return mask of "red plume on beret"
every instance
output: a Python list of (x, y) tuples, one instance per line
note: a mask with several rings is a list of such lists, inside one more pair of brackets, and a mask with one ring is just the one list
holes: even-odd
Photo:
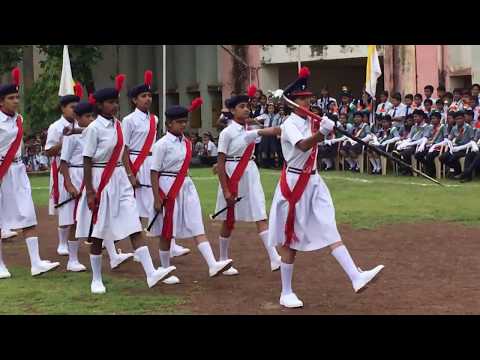
[(20, 84), (20, 71), (19, 67), (15, 67), (12, 71), (12, 75), (13, 83), (14, 85), (19, 86)]
[(308, 67), (305, 66), (301, 68), (299, 72), (299, 77), (302, 78), (308, 78), (310, 75), (310, 71)]
[(93, 97), (93, 93), (90, 93), (88, 98), (88, 102), (92, 105), (96, 104), (96, 100), (94, 96)]
[(81, 99), (83, 96), (83, 90), (82, 86), (80, 82), (76, 82), (74, 88), (74, 94)]
[(257, 90), (256, 86), (252, 84), (252, 85), (249, 86), (248, 89), (247, 93), (248, 97), (252, 98), (253, 97), (254, 97)]
[(150, 70), (146, 70), (144, 74), (144, 84), (148, 86), (149, 87), (151, 87), (153, 80), (153, 72)]
[(203, 99), (200, 97), (198, 97), (193, 100), (189, 109), (187, 110), (190, 112), (192, 112), (198, 108), (203, 104)]
[(116, 76), (115, 81), (115, 89), (119, 92), (120, 92), (123, 86), (126, 76), (125, 74), (120, 74)]

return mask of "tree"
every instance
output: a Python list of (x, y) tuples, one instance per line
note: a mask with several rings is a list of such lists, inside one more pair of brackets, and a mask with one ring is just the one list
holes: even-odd
[[(47, 55), (45, 60), (40, 61), (40, 65), (42, 72), (31, 88), (25, 96), (26, 110), (25, 108), (26, 120), (29, 124), (32, 132), (36, 132), (45, 128), (60, 116), (58, 101), (59, 103), (58, 91), (62, 68), (63, 45), (40, 45), (39, 48), (41, 52)], [(69, 50), (72, 73), (75, 81), (79, 81), (86, 87), (88, 92), (93, 92), (94, 88), (92, 68), (97, 62), (103, 58), (99, 46), (88, 45), (84, 46), (74, 46), (70, 45)]]
[(8, 46), (4, 45), (0, 45), (0, 75), (7, 73), (13, 69), (23, 58), (23, 53), (24, 45), (12, 45)]

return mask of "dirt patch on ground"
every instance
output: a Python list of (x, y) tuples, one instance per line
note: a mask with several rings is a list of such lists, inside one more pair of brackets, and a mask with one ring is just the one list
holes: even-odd
[[(367, 269), (382, 263), (385, 268), (378, 280), (360, 294), (355, 294), (346, 276), (328, 250), (298, 254), (295, 266), (293, 289), (304, 302), (305, 308), (292, 310), (281, 308), (278, 303), (280, 288), (280, 272), (270, 273), (268, 258), (253, 224), (238, 224), (231, 243), (231, 255), (241, 275), (234, 277), (220, 276), (210, 280), (204, 260), (191, 239), (178, 242), (192, 249), (190, 255), (172, 260), (177, 267), (176, 274), (183, 283), (174, 286), (160, 285), (150, 291), (181, 296), (186, 303), (178, 308), (180, 312), (199, 314), (480, 314), (480, 244), (479, 229), (452, 223), (430, 223), (425, 224), (400, 224), (384, 226), (374, 230), (359, 230), (346, 226), (340, 226), (340, 232), (358, 266)], [(56, 255), (57, 236), (56, 219), (47, 215), (47, 208), (39, 208), (38, 213), (41, 255), (45, 259), (61, 261), (62, 265), (59, 271), (65, 271), (67, 258)], [(17, 238), (4, 243), (4, 256), (7, 264), (29, 266), (25, 243)], [(140, 264), (130, 262), (120, 269), (112, 272), (104, 255), (104, 272), (114, 275), (145, 279)], [(206, 222), (206, 231), (218, 256), (218, 244), (219, 224)], [(149, 245), (155, 265), (159, 266), (158, 244), (149, 241)], [(87, 246), (82, 245), (80, 252), (80, 261), (90, 268)], [(122, 241), (117, 244), (124, 252), (131, 251), (130, 241)]]

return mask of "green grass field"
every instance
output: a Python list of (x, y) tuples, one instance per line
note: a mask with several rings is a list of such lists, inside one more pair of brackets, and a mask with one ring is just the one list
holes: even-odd
[[(420, 178), (406, 177), (361, 175), (348, 172), (324, 172), (322, 175), (330, 190), (335, 204), (338, 224), (349, 224), (357, 228), (374, 228), (379, 225), (383, 224), (432, 221), (451, 221), (460, 222), (472, 225), (480, 225), (480, 212), (478, 206), (478, 197), (480, 193), (480, 183), (476, 181), (465, 184), (447, 180), (442, 182), (445, 186), (441, 187)], [(217, 178), (213, 175), (210, 169), (197, 168), (190, 171), (199, 193), (205, 215), (214, 211), (218, 184)], [(48, 205), (48, 188), (49, 180), (47, 176), (31, 177), (34, 201), (38, 205)], [(269, 208), (279, 177), (279, 171), (269, 170), (262, 170), (262, 182), (267, 200), (267, 209)]]
[[(385, 177), (336, 172), (322, 173), (322, 174), (330, 190), (336, 207), (337, 219), (340, 224), (350, 224), (357, 228), (372, 228), (384, 224), (433, 221), (453, 221), (475, 226), (480, 225), (480, 212), (478, 208), (478, 197), (480, 193), (480, 182), (461, 184), (451, 181), (443, 181), (444, 188), (418, 178), (389, 176)], [(185, 299), (149, 291), (143, 278), (131, 279), (116, 277), (112, 279), (108, 274), (104, 274), (104, 280), (109, 292), (103, 296), (92, 296), (89, 289), (91, 273), (76, 274), (61, 272), (53, 272), (39, 278), (31, 278), (28, 268), (10, 267), (13, 278), (0, 281), (0, 314), (169, 314), (188, 313), (188, 306), (181, 311), (177, 305), (185, 304)], [(217, 189), (217, 180), (210, 169), (192, 169), (191, 174), (200, 195), (204, 212), (207, 214), (214, 211)], [(31, 178), (34, 201), (40, 207), (48, 204), (48, 176), (36, 176)], [(269, 208), (279, 175), (278, 171), (262, 170), (262, 180)]]

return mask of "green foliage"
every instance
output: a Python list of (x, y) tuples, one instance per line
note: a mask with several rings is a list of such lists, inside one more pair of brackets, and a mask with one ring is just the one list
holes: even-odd
[[(25, 109), (26, 119), (33, 133), (45, 128), (59, 117), (58, 98), (58, 90), (61, 76), (63, 51), (63, 45), (40, 45), (39, 47), (41, 52), (47, 55), (45, 60), (40, 61), (40, 65), (42, 72), (39, 77), (25, 97), (26, 108)], [(79, 81), (86, 87), (88, 92), (94, 91), (92, 68), (102, 57), (99, 46), (75, 46), (69, 45), (69, 51), (72, 73), (75, 81)]]
[(20, 45), (12, 45), (8, 46), (4, 45), (0, 45), (0, 75), (6, 73), (10, 71), (22, 60), (23, 54), (23, 50), (24, 46)]

